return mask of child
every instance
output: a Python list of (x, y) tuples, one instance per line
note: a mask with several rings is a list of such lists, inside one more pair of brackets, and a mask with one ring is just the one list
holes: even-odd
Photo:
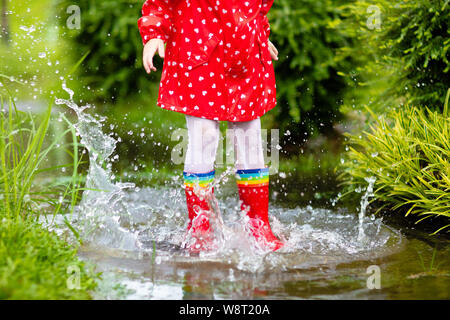
[(260, 117), (276, 105), (276, 87), (272, 58), (277, 60), (278, 51), (269, 40), (270, 28), (266, 14), (273, 4), (273, 0), (148, 0), (144, 3), (138, 25), (144, 44), (143, 61), (146, 72), (157, 71), (153, 64), (153, 56), (157, 52), (164, 60), (157, 105), (165, 109), (186, 114), (189, 141), (184, 169), (185, 188), (189, 220), (188, 229), (197, 241), (189, 248), (194, 251), (207, 250), (212, 238), (210, 220), (211, 202), (208, 195), (214, 176), (214, 164), (219, 138), (219, 121), (227, 121), (234, 133), (235, 160), (237, 183), (242, 210), (246, 212), (253, 235), (260, 244), (272, 250), (278, 250), (284, 244), (272, 234), (268, 219), (269, 174), (264, 162), (261, 136)]

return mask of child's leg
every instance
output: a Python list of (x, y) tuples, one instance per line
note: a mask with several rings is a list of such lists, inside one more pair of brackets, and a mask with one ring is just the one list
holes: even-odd
[(260, 119), (255, 119), (255, 120), (244, 122), (229, 122), (229, 128), (233, 130), (234, 140), (235, 165), (237, 170), (254, 169), (262, 168), (265, 166), (262, 145), (261, 128)]
[(214, 178), (214, 162), (219, 140), (219, 122), (191, 116), (186, 116), (188, 132), (188, 146), (185, 160), (184, 173), (185, 189), (189, 219), (188, 230), (190, 230), (195, 239), (194, 243), (188, 246), (191, 250), (198, 251), (207, 249), (211, 238), (209, 219), (210, 206), (209, 202), (211, 199), (213, 190), (211, 184)]
[(184, 171), (192, 173), (204, 173), (214, 170), (214, 164), (219, 141), (219, 122), (217, 121), (190, 116), (186, 114), (186, 118), (188, 133), (188, 145), (184, 167)]
[(260, 244), (273, 250), (277, 250), (282, 247), (283, 243), (276, 238), (271, 230), (268, 218), (269, 180), (269, 170), (265, 166), (263, 153), (261, 132), (260, 119), (256, 119), (248, 122), (243, 122), (229, 123), (233, 131), (235, 158), (237, 172), (236, 173), (238, 189), (241, 202), (241, 209), (246, 212), (250, 220), (249, 224), (253, 234)]

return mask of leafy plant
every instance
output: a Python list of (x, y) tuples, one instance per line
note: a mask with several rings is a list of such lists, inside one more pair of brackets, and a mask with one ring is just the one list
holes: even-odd
[(444, 114), (427, 108), (423, 109), (411, 106), (406, 106), (390, 111), (388, 115), (378, 117), (368, 108), (375, 122), (363, 135), (354, 135), (348, 134), (349, 140), (348, 144), (349, 148), (344, 162), (340, 167), (341, 172), (339, 176), (347, 190), (343, 196), (354, 194), (356, 190), (366, 186), (365, 177), (376, 177), (374, 192), (376, 198), (384, 204), (377, 211), (387, 207), (396, 212), (404, 212), (406, 217), (415, 216), (419, 218), (418, 222), (433, 217), (441, 217), (445, 224), (437, 229), (435, 233), (441, 232), (450, 227), (445, 221), (449, 222), (450, 216), (450, 113), (448, 108), (449, 90), (444, 108)]

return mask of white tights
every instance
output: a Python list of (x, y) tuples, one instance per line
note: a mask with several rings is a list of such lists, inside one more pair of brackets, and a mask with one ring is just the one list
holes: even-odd
[[(184, 171), (192, 173), (205, 173), (213, 170), (220, 136), (219, 121), (212, 120), (186, 115), (188, 134), (188, 146), (185, 160)], [(260, 118), (254, 120), (245, 122), (228, 122), (229, 137), (233, 139), (235, 168), (239, 170), (263, 168), (265, 164), (263, 155)]]

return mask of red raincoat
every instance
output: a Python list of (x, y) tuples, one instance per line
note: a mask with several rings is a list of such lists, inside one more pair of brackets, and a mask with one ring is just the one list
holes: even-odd
[(268, 37), (271, 29), (266, 15), (275, 0), (147, 0), (142, 7), (142, 17), (137, 21), (144, 44), (154, 38), (162, 39), (166, 44), (166, 48), (157, 104), (162, 108), (212, 120), (249, 121), (260, 117), (276, 105), (276, 88), (274, 70), (268, 46)]

